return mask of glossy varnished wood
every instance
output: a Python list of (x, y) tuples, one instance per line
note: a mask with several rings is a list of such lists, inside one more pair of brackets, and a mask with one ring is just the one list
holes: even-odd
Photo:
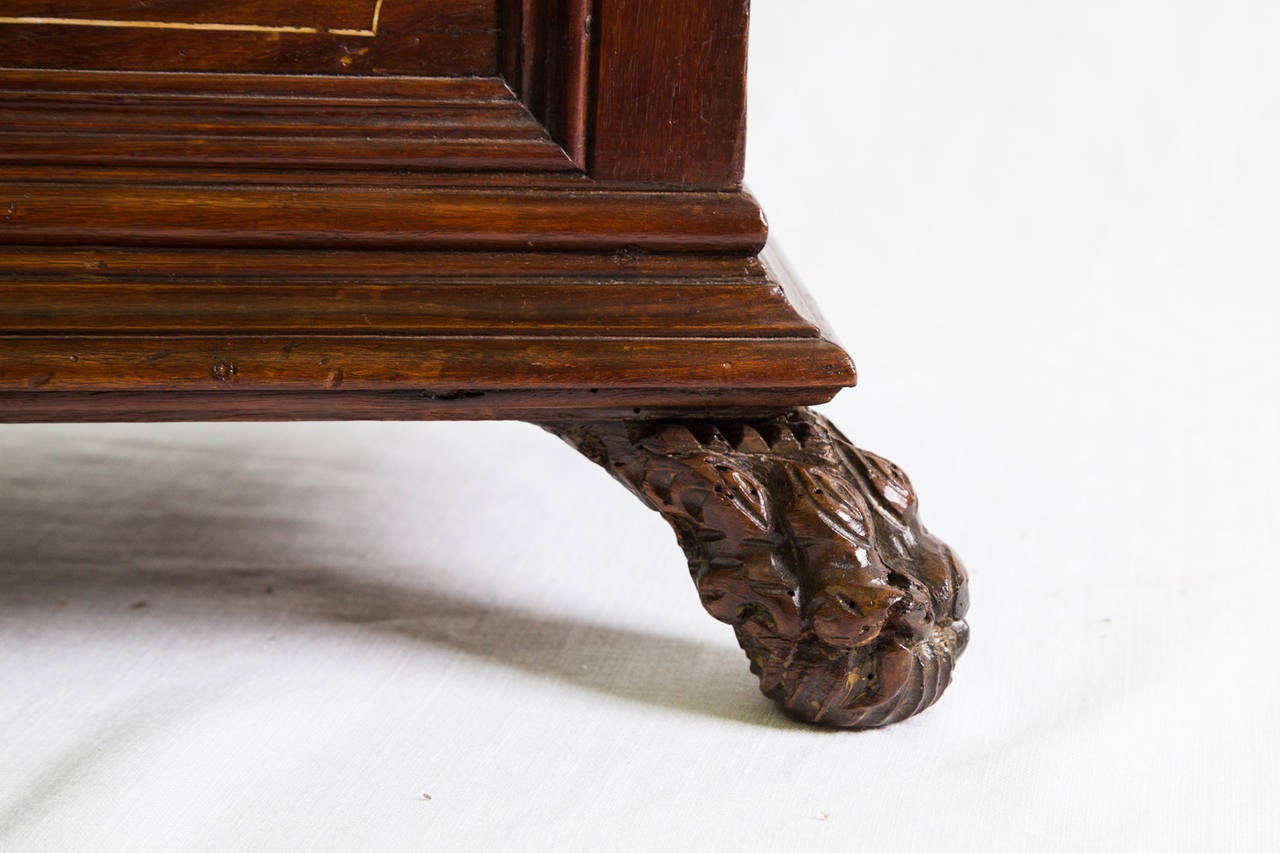
[(919, 523), (911, 485), (894, 465), (854, 447), (826, 422), (798, 407), (824, 402), (856, 380), (853, 365), (799, 283), (764, 251), (769, 231), (757, 202), (743, 188), (748, 3), (739, 0), (335, 0), (303, 6), (288, 0), (16, 0), (0, 6), (0, 422), (369, 419), (524, 419), (550, 428), (605, 468), (674, 526), (707, 610), (734, 626), (765, 691), (796, 717), (837, 726), (877, 726), (925, 709), (942, 691), (966, 639), (964, 568)]
[(779, 417), (552, 421), (548, 426), (605, 469), (671, 524), (685, 553), (703, 605), (716, 618), (733, 626), (763, 690), (791, 715), (810, 722), (849, 728), (871, 728), (903, 720), (931, 706), (949, 684), (954, 663), (967, 644), (968, 575), (956, 555), (921, 525), (915, 492), (902, 469), (887, 460), (858, 448), (822, 417), (800, 409)]
[(612, 420), (677, 417), (691, 413), (736, 417), (746, 410), (762, 415), (785, 412), (797, 397), (794, 390), (767, 391), (755, 389), (570, 389), (561, 390), (507, 391), (460, 390), (334, 391), (243, 391), (227, 388), (213, 397), (205, 391), (0, 392), (0, 409), (7, 423), (245, 421), (386, 420), (514, 420), (545, 422), (574, 412), (579, 417)]
[(334, 0), (306, 4), (281, 0), (131, 0), (7, 0), (0, 7), (0, 60), (9, 67), (117, 71), (297, 73), (312, 75), (366, 75), (471, 76), (497, 73), (497, 0)]
[[(69, 334), (0, 336), (0, 348), (4, 353), (0, 390), (208, 390), (216, 393), (223, 385), (250, 390), (382, 389), (400, 387), (434, 390), (492, 390), (578, 388), (717, 389), (793, 389), (797, 399), (824, 400), (849, 383), (853, 371), (839, 346), (818, 340), (785, 338), (601, 337), (501, 336), (313, 335), (208, 335), (82, 336)], [(679, 350), (684, 359), (671, 358)]]
[(747, 32), (747, 4), (740, 0), (611, 0), (600, 5), (599, 83), (592, 168), (597, 178), (696, 187), (725, 188), (741, 183), (745, 148)]
[(0, 181), (0, 245), (73, 244), (181, 246), (448, 249), (569, 249), (582, 250), (631, 248), (756, 253), (766, 244), (767, 228), (756, 201), (744, 193), (635, 192), (566, 189), (557, 191), (404, 187), (381, 184), (356, 187), (309, 184), (235, 186), (95, 185), (72, 183)]
[(498, 6), (503, 35), (500, 47), (503, 74), (510, 86), (545, 126), (552, 137), (561, 142), (568, 157), (580, 167), (586, 167), (589, 116), (592, 80), (592, 59), (595, 0), (502, 0)]
[[(697, 399), (732, 390), (743, 406), (758, 392), (761, 405), (771, 405), (779, 391), (815, 403), (855, 380), (848, 358), (782, 275), (752, 256), (639, 253), (629, 250), (601, 254), (507, 253), (81, 249), (69, 254), (50, 247), (15, 248), (0, 278), (0, 391), (50, 393), (206, 391), (210, 410), (230, 391), (322, 391), (334, 394), (407, 388), (432, 393), (510, 392), (593, 395), (605, 391), (643, 392), (650, 407), (670, 393), (669, 405), (697, 405)], [(0, 420), (29, 418), (16, 395), (0, 406)], [(485, 400), (490, 411), (500, 411), (500, 397)]]
[[(119, 4), (121, 21), (145, 21), (148, 27), (85, 27), (56, 23), (78, 17), (72, 7), (26, 0), (0, 28), (0, 119), (0, 163), (34, 158), (106, 164), (200, 162), (219, 157), (230, 168), (293, 164), (332, 166), (354, 160), (389, 168), (499, 168), (554, 171), (572, 164), (602, 182), (729, 190), (741, 182), (744, 145), (747, 6), (739, 0), (711, 0), (699, 4), (657, 0), (385, 0), (375, 36), (337, 33), (321, 20), (359, 18), (362, 0), (341, 7), (309, 6), (299, 24), (322, 32), (225, 31), (215, 19), (239, 20), (270, 28), (297, 12), (296, 4)], [(431, 145), (438, 103), (389, 102), (397, 91), (476, 79), (499, 83), (526, 108), (496, 131), (477, 116), (456, 124), (477, 131), (470, 146)], [(559, 152), (538, 150), (519, 134), (527, 115)], [(344, 155), (341, 130), (354, 121), (370, 128), (370, 140), (349, 133)], [(291, 121), (290, 107), (306, 107), (316, 122), (310, 128)], [(311, 102), (282, 105), (269, 99), (282, 91)], [(195, 29), (153, 29), (163, 20), (188, 21)], [(149, 138), (136, 128), (158, 122)], [(42, 134), (53, 144), (49, 149), (37, 144)], [(481, 101), (464, 95), (464, 107)]]
[(536, 251), (512, 252), (442, 252), (299, 250), (271, 250), (249, 247), (225, 249), (29, 246), (0, 247), (0, 281), (44, 280), (73, 282), (118, 281), (131, 278), (145, 280), (296, 281), (355, 280), (373, 282), (402, 281), (430, 281), (451, 278), (494, 283), (579, 277), (600, 281), (647, 282), (652, 280), (755, 281), (768, 274), (761, 258), (751, 255), (653, 253), (628, 249), (604, 253)]
[(524, 170), (560, 172), (576, 168), (561, 146), (500, 78), (413, 78), (313, 77), (290, 75), (111, 73), (64, 71), (0, 70), (0, 167), (41, 164), (47, 171), (72, 165), (172, 166), (192, 163), (232, 170), (229, 177), (245, 178), (244, 169), (277, 166), (433, 171)]
[(301, 331), (346, 334), (422, 335), (500, 331), (516, 335), (550, 336), (591, 333), (607, 336), (723, 336), (749, 334), (760, 337), (815, 337), (819, 330), (793, 310), (779, 286), (771, 282), (729, 282), (649, 281), (641, 285), (568, 279), (545, 281), (509, 279), (500, 283), (439, 279), (428, 283), (234, 282), (0, 282), (0, 333), (21, 334), (144, 334), (161, 327), (174, 333), (254, 334)]

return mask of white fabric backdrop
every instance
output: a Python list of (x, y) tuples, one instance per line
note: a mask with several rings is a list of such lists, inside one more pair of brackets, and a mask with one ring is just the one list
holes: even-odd
[(0, 427), (0, 850), (130, 850), (1273, 850), (1280, 847), (1274, 654), (1277, 390), (1276, 234), (1280, 234), (1280, 8), (1260, 0), (1082, 0), (1076, 3), (756, 0), (749, 177), (790, 257), (859, 361), (864, 385), (824, 408), (857, 441), (900, 462), (915, 478), (927, 523), (963, 554), (973, 574), (973, 641), (943, 702), (921, 717), (883, 732), (835, 735), (789, 723), (759, 696), (729, 630), (703, 615), (669, 530), (598, 470), (537, 429), (516, 423)]

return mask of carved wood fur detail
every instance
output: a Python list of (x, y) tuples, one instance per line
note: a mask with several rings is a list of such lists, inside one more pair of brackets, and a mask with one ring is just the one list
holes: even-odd
[(964, 567), (947, 546), (929, 534), (918, 520), (916, 496), (905, 474), (895, 464), (855, 447), (823, 417), (803, 409), (765, 420), (580, 421), (548, 427), (606, 469), (673, 525), (705, 607), (716, 618), (733, 626), (765, 693), (796, 718), (832, 726), (858, 728), (881, 726), (910, 717), (931, 705), (948, 685), (955, 660), (967, 643), (967, 582)]

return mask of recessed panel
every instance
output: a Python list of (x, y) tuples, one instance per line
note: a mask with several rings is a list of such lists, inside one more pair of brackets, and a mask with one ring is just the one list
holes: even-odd
[(317, 32), (336, 31), (371, 36), (376, 33), (382, 0), (329, 0), (323, 3), (300, 3), (295, 0), (153, 0), (142, 3), (132, 0), (10, 0), (0, 7), (0, 22), (11, 24), (31, 23), (89, 27), (185, 29), (205, 30), (218, 29), (252, 31), (271, 30)]
[(322, 3), (300, 3), (295, 0), (11, 0), (0, 5), (0, 63), (3, 67), (90, 70), (236, 72), (292, 74), (460, 76), (496, 74), (497, 67), (497, 0), (328, 0)]

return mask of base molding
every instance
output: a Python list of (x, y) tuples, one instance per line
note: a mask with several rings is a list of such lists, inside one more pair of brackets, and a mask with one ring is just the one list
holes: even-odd
[(571, 413), (585, 418), (617, 419), (690, 417), (693, 412), (705, 416), (737, 417), (747, 410), (761, 416), (780, 414), (795, 405), (796, 393), (793, 389), (682, 391), (668, 387), (636, 390), (574, 389), (558, 391), (484, 390), (303, 391), (149, 392), (121, 391), (61, 392), (0, 392), (0, 423), (224, 422), (513, 420), (539, 423)]
[(599, 253), (309, 252), (112, 249), (79, 248), (65, 253), (28, 246), (0, 262), (0, 422), (49, 420), (424, 419), (455, 418), (534, 419), (570, 411), (656, 416), (674, 412), (774, 411), (822, 402), (856, 381), (853, 364), (779, 264), (753, 256), (655, 253), (634, 250)]

